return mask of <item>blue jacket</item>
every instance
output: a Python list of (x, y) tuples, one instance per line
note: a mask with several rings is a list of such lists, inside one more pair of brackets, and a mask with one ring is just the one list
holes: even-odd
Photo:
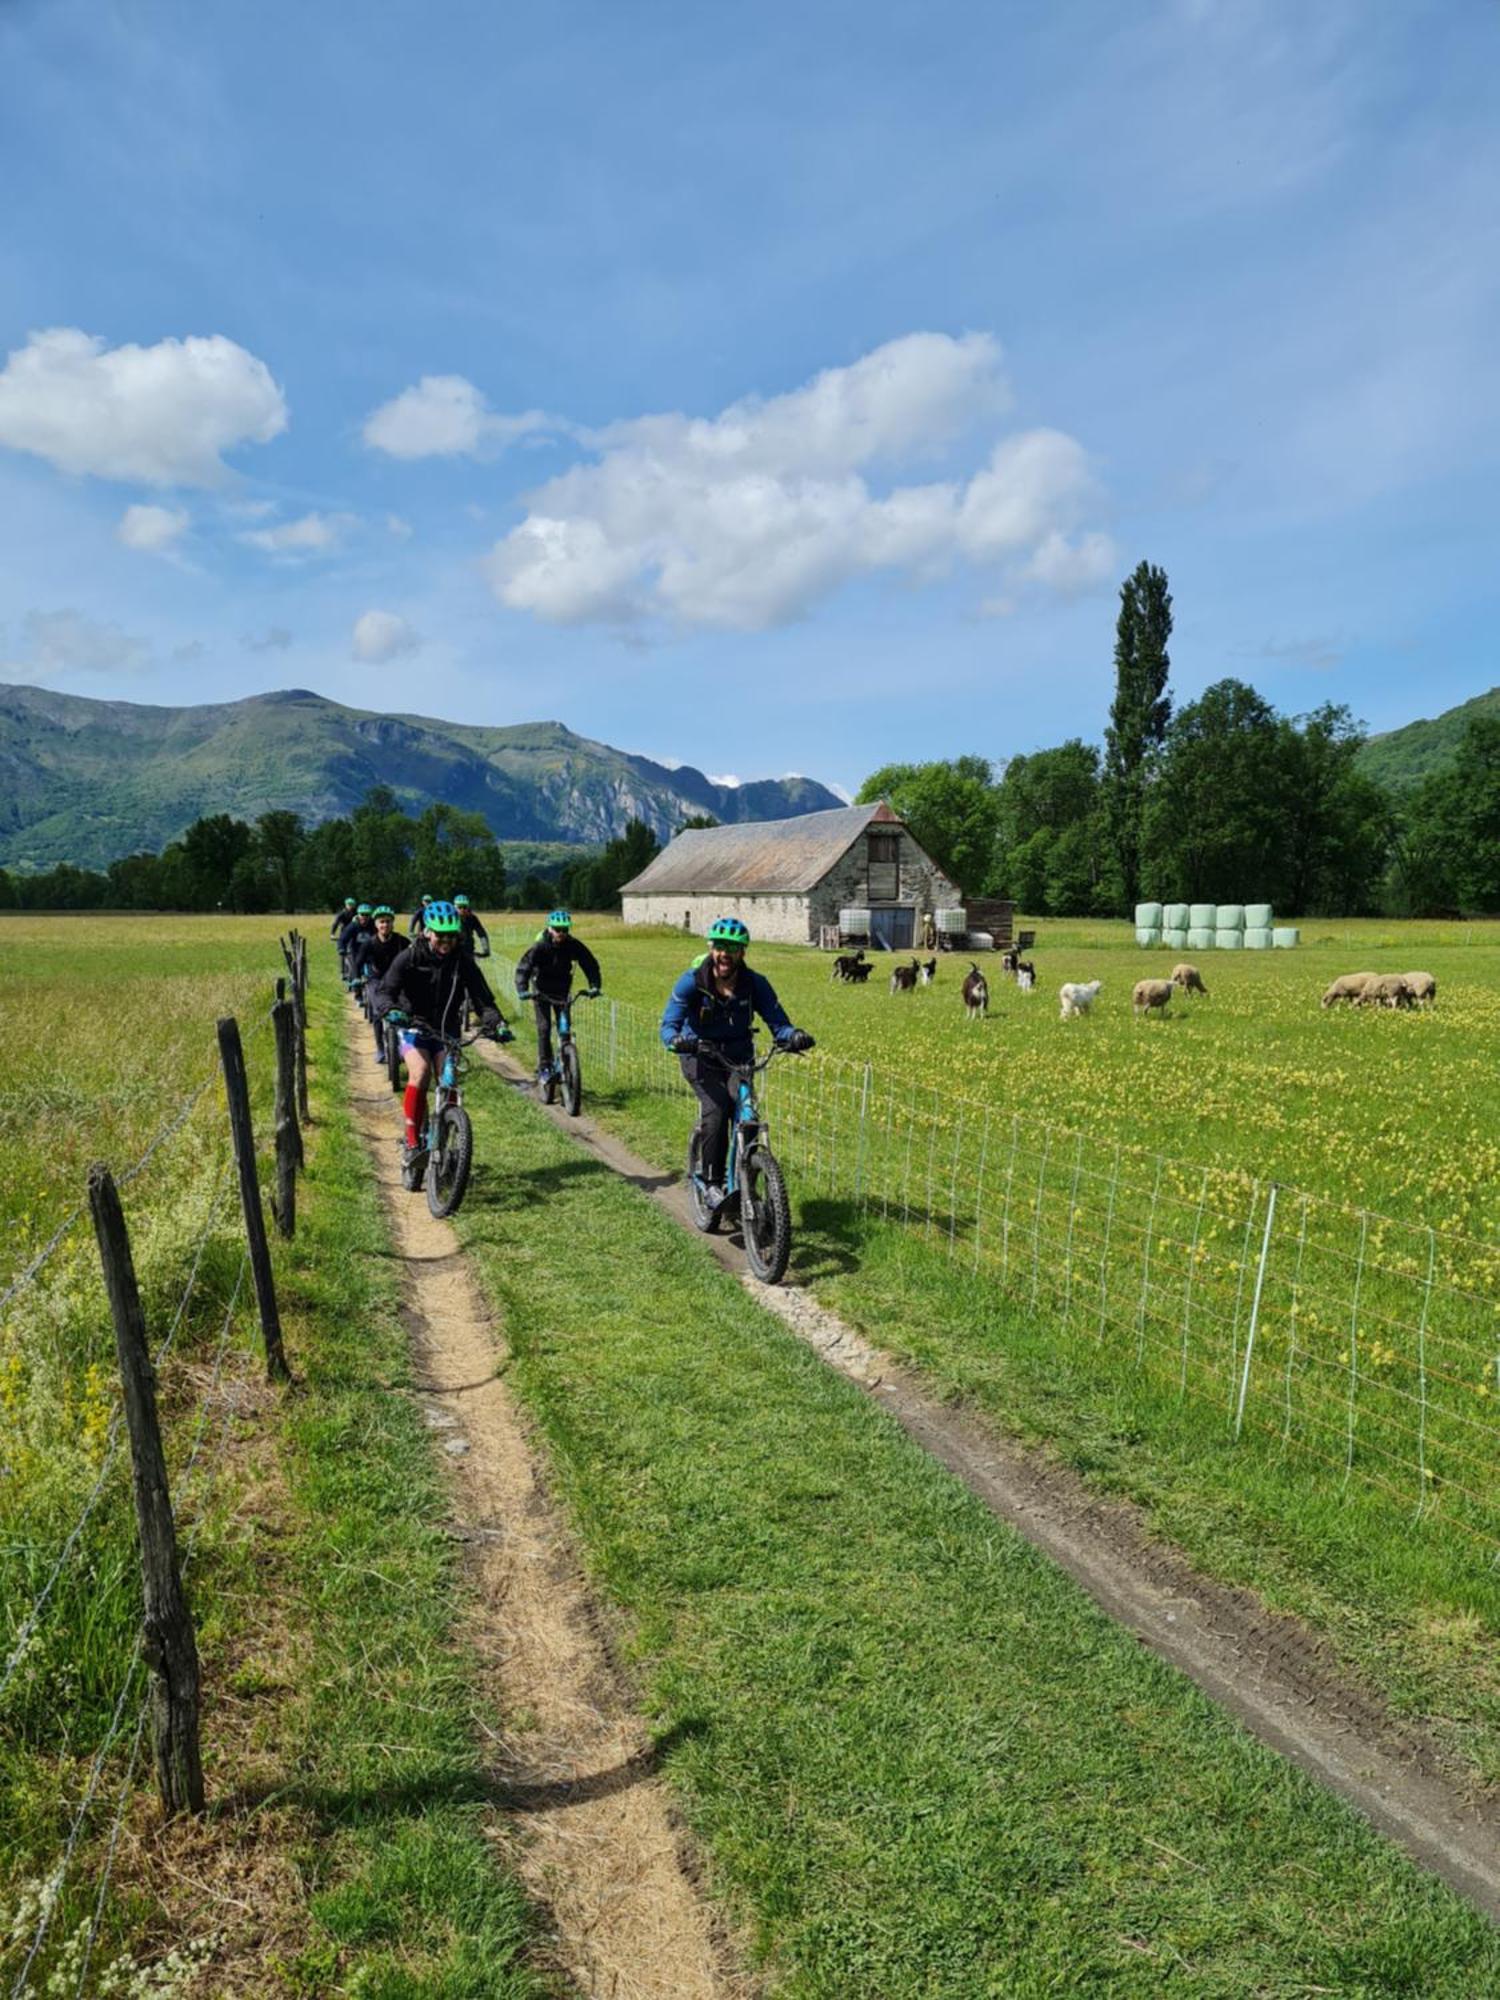
[(716, 994), (708, 963), (686, 970), (675, 984), (661, 1020), (660, 1037), (665, 1045), (688, 1033), (714, 1045), (730, 1060), (747, 1061), (751, 1057), (753, 1018), (758, 1014), (779, 1041), (794, 1029), (768, 980), (742, 962), (738, 972), (736, 992), (728, 1001)]

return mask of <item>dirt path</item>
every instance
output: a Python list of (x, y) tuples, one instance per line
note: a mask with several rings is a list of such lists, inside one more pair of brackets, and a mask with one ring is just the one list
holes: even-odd
[[(1101, 1608), (1187, 1676), (1259, 1738), (1351, 1804), (1376, 1827), (1492, 1919), (1500, 1923), (1500, 1803), (1492, 1792), (1482, 1796), (1423, 1731), (1392, 1716), (1377, 1695), (1341, 1677), (1326, 1647), (1300, 1620), (1271, 1612), (1250, 1592), (1229, 1588), (1198, 1572), (1179, 1551), (1152, 1538), (1142, 1513), (1128, 1503), (1099, 1499), (1068, 1469), (1001, 1435), (980, 1419), (944, 1405), (927, 1387), (792, 1283), (765, 1288), (748, 1277), (737, 1241), (719, 1235), (697, 1239), (769, 1309), (834, 1367), (877, 1399), (922, 1447), (940, 1461), (992, 1510), (1070, 1574)], [(593, 1121), (539, 1108), (604, 1163), (639, 1187), (687, 1228), (693, 1228), (680, 1178), (652, 1168)], [(512, 1059), (484, 1053), (487, 1062), (529, 1096), (529, 1076)]]
[(453, 1533), (469, 1547), (479, 1612), (474, 1638), (481, 1659), (492, 1664), (497, 1707), (505, 1716), (526, 1719), (496, 1742), (491, 1771), (503, 1810), (496, 1815), (497, 1837), (520, 1830), (517, 1866), (531, 1894), (551, 1912), (556, 1960), (584, 1994), (603, 2000), (743, 2000), (754, 1988), (732, 1970), (731, 1956), (691, 1883), (664, 1789), (652, 1773), (650, 1739), (621, 1692), (573, 1549), (542, 1484), (528, 1434), (497, 1371), (506, 1357), (503, 1336), (485, 1311), (450, 1224), (432, 1219), (424, 1199), (401, 1191), (398, 1172), (399, 1105), (369, 1054), (368, 1032), (357, 1019), (348, 1035), (352, 1112), (371, 1152), (397, 1254), (404, 1263), (404, 1311), (420, 1373), (421, 1407), (452, 1461)]

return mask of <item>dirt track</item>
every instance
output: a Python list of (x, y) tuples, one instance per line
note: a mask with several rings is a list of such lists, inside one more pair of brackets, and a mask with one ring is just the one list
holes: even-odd
[[(650, 1740), (612, 1672), (593, 1607), (564, 1527), (543, 1486), (529, 1437), (500, 1375), (506, 1349), (477, 1292), (450, 1224), (432, 1219), (423, 1197), (402, 1192), (398, 1171), (399, 1105), (370, 1056), (368, 1032), (356, 1017), (348, 1036), (353, 1114), (370, 1150), (403, 1274), (405, 1315), (420, 1376), (421, 1408), (452, 1462), (453, 1534), (469, 1548), (478, 1613), (472, 1641), (492, 1670), (496, 1706), (509, 1724), (494, 1746), (495, 1829), (533, 1896), (551, 1913), (555, 1960), (584, 1994), (610, 2000), (739, 2000), (754, 1989), (731, 1969), (730, 1957), (690, 1879), (664, 1789), (653, 1775)], [(520, 1832), (519, 1853), (509, 1852), (512, 1830)]]
[[(748, 1277), (737, 1239), (700, 1235), (702, 1245), (827, 1362), (876, 1398), (917, 1442), (956, 1475), (998, 1516), (1069, 1573), (1105, 1611), (1180, 1670), (1254, 1734), (1338, 1795), (1488, 1917), (1500, 1923), (1500, 1803), (1492, 1792), (1481, 1796), (1421, 1730), (1392, 1717), (1375, 1694), (1340, 1676), (1324, 1645), (1299, 1620), (1270, 1612), (1252, 1593), (1227, 1588), (1197, 1571), (1178, 1551), (1153, 1539), (1140, 1512), (1126, 1503), (1100, 1500), (1073, 1473), (999, 1434), (982, 1420), (944, 1405), (924, 1385), (793, 1284), (764, 1288)], [(537, 1109), (691, 1230), (687, 1199), (678, 1177), (655, 1170), (591, 1120)], [(529, 1076), (511, 1059), (485, 1051), (485, 1062), (530, 1097)]]

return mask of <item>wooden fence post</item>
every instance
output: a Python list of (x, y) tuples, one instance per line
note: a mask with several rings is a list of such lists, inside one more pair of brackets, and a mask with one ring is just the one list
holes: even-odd
[(297, 932), (292, 932), (294, 956), (292, 995), (296, 1028), (296, 1091), (298, 1115), (302, 1126), (306, 1126), (310, 1119), (307, 1072), (306, 1023), (306, 1000), (307, 966), (306, 938)]
[(292, 1378), (285, 1354), (257, 1176), (249, 1096), (239, 1028), (234, 1017), (223, 1017), (216, 1023), (251, 1266), (266, 1357), (267, 1373), (270, 1379), (288, 1383)]
[(276, 1074), (274, 1104), (274, 1135), (276, 1178), (272, 1209), (280, 1235), (289, 1239), (295, 1235), (296, 1175), (300, 1145), (294, 1106), (294, 1028), (291, 1003), (280, 996), (271, 1010), (276, 1054)]
[(201, 1814), (205, 1804), (199, 1742), (200, 1674), (194, 1629), (182, 1586), (172, 1512), (156, 1404), (155, 1383), (129, 1239), (115, 1183), (107, 1167), (97, 1163), (88, 1171), (88, 1196), (112, 1315), (133, 1469), (133, 1485), (143, 1579), (144, 1623), (143, 1653), (150, 1672), (155, 1769), (163, 1810), (170, 1817), (185, 1810)]

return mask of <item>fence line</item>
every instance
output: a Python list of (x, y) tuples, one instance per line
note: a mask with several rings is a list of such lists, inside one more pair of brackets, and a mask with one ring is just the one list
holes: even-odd
[[(1008, 1133), (995, 1105), (822, 1052), (766, 1071), (762, 1092), (777, 1149), (803, 1188), (846, 1201), (854, 1212), (899, 1225), (924, 1248), (1064, 1326), (1071, 1347), (1111, 1351), (1175, 1398), (1215, 1412), (1231, 1437), (1260, 1431), (1350, 1480), (1404, 1496), (1420, 1519), (1438, 1515), (1500, 1547), (1500, 1244), (1410, 1221), (1228, 1167), (1208, 1166), (1013, 1111)], [(690, 1097), (648, 1011), (612, 1000), (573, 1014), (586, 1075), (600, 1088)], [(493, 969), (504, 980), (514, 968), (502, 958)]]

